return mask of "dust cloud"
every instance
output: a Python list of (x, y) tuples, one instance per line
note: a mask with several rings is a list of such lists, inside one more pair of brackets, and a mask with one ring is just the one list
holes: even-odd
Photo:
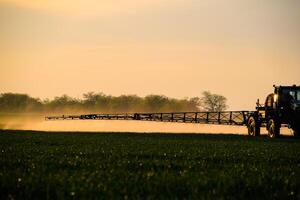
[[(181, 123), (141, 121), (113, 120), (70, 120), (48, 121), (45, 120), (45, 114), (17, 114), (5, 115), (1, 114), (0, 117), (0, 129), (25, 130), (47, 131), (80, 132), (126, 132), (149, 133), (191, 133), (232, 134), (238, 134), (245, 135), (247, 134), (247, 130), (246, 126), (238, 126), (216, 125), (201, 124), (187, 123)], [(285, 135), (292, 135), (292, 131), (286, 128), (282, 128), (281, 132)], [(262, 134), (266, 134), (265, 128), (261, 128)]]

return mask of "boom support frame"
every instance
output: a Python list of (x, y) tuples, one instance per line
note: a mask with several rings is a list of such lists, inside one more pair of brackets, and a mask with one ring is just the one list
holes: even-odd
[(213, 124), (238, 125), (246, 125), (249, 117), (255, 111), (223, 111), (221, 112), (170, 112), (140, 113), (132, 113), (98, 114), (69, 115), (55, 116), (48, 116), (44, 118), (47, 120), (136, 120), (147, 121), (170, 122), (194, 123)]

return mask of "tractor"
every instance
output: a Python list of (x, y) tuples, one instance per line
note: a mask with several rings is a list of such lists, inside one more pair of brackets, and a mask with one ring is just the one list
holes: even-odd
[(264, 104), (262, 106), (259, 102), (259, 98), (257, 101), (256, 111), (252, 112), (248, 118), (247, 126), (248, 130), (248, 134), (252, 136), (260, 136), (260, 127), (265, 126), (268, 132), (268, 136), (272, 138), (280, 136), (280, 129), (282, 126), (286, 126), (292, 129), (295, 136), (300, 136), (300, 86), (292, 85), (294, 86), (274, 86), (274, 93), (269, 94), (266, 99)]

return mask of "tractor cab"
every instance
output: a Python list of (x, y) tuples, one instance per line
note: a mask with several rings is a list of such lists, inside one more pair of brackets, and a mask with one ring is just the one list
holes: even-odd
[(300, 109), (300, 86), (293, 85), (295, 86), (277, 86), (279, 87), (274, 86), (275, 89), (274, 94), (276, 98), (273, 99), (278, 101), (277, 102), (277, 103), (280, 108), (285, 108), (293, 110), (295, 110), (295, 111)]
[(287, 110), (293, 110), (295, 111), (300, 109), (300, 86), (294, 86), (296, 85), (292, 86), (274, 86), (274, 93), (269, 94), (266, 99), (264, 107), (264, 110), (269, 111), (273, 110), (271, 111), (282, 110), (280, 111)]

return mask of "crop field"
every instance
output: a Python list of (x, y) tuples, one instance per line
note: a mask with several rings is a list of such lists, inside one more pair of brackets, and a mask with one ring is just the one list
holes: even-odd
[(42, 132), (1, 130), (0, 135), (0, 199), (133, 199), (250, 199), (300, 199), (300, 140), (289, 137), (270, 139), (266, 137), (255, 138), (238, 135), (188, 134), (164, 134), (100, 133)]

